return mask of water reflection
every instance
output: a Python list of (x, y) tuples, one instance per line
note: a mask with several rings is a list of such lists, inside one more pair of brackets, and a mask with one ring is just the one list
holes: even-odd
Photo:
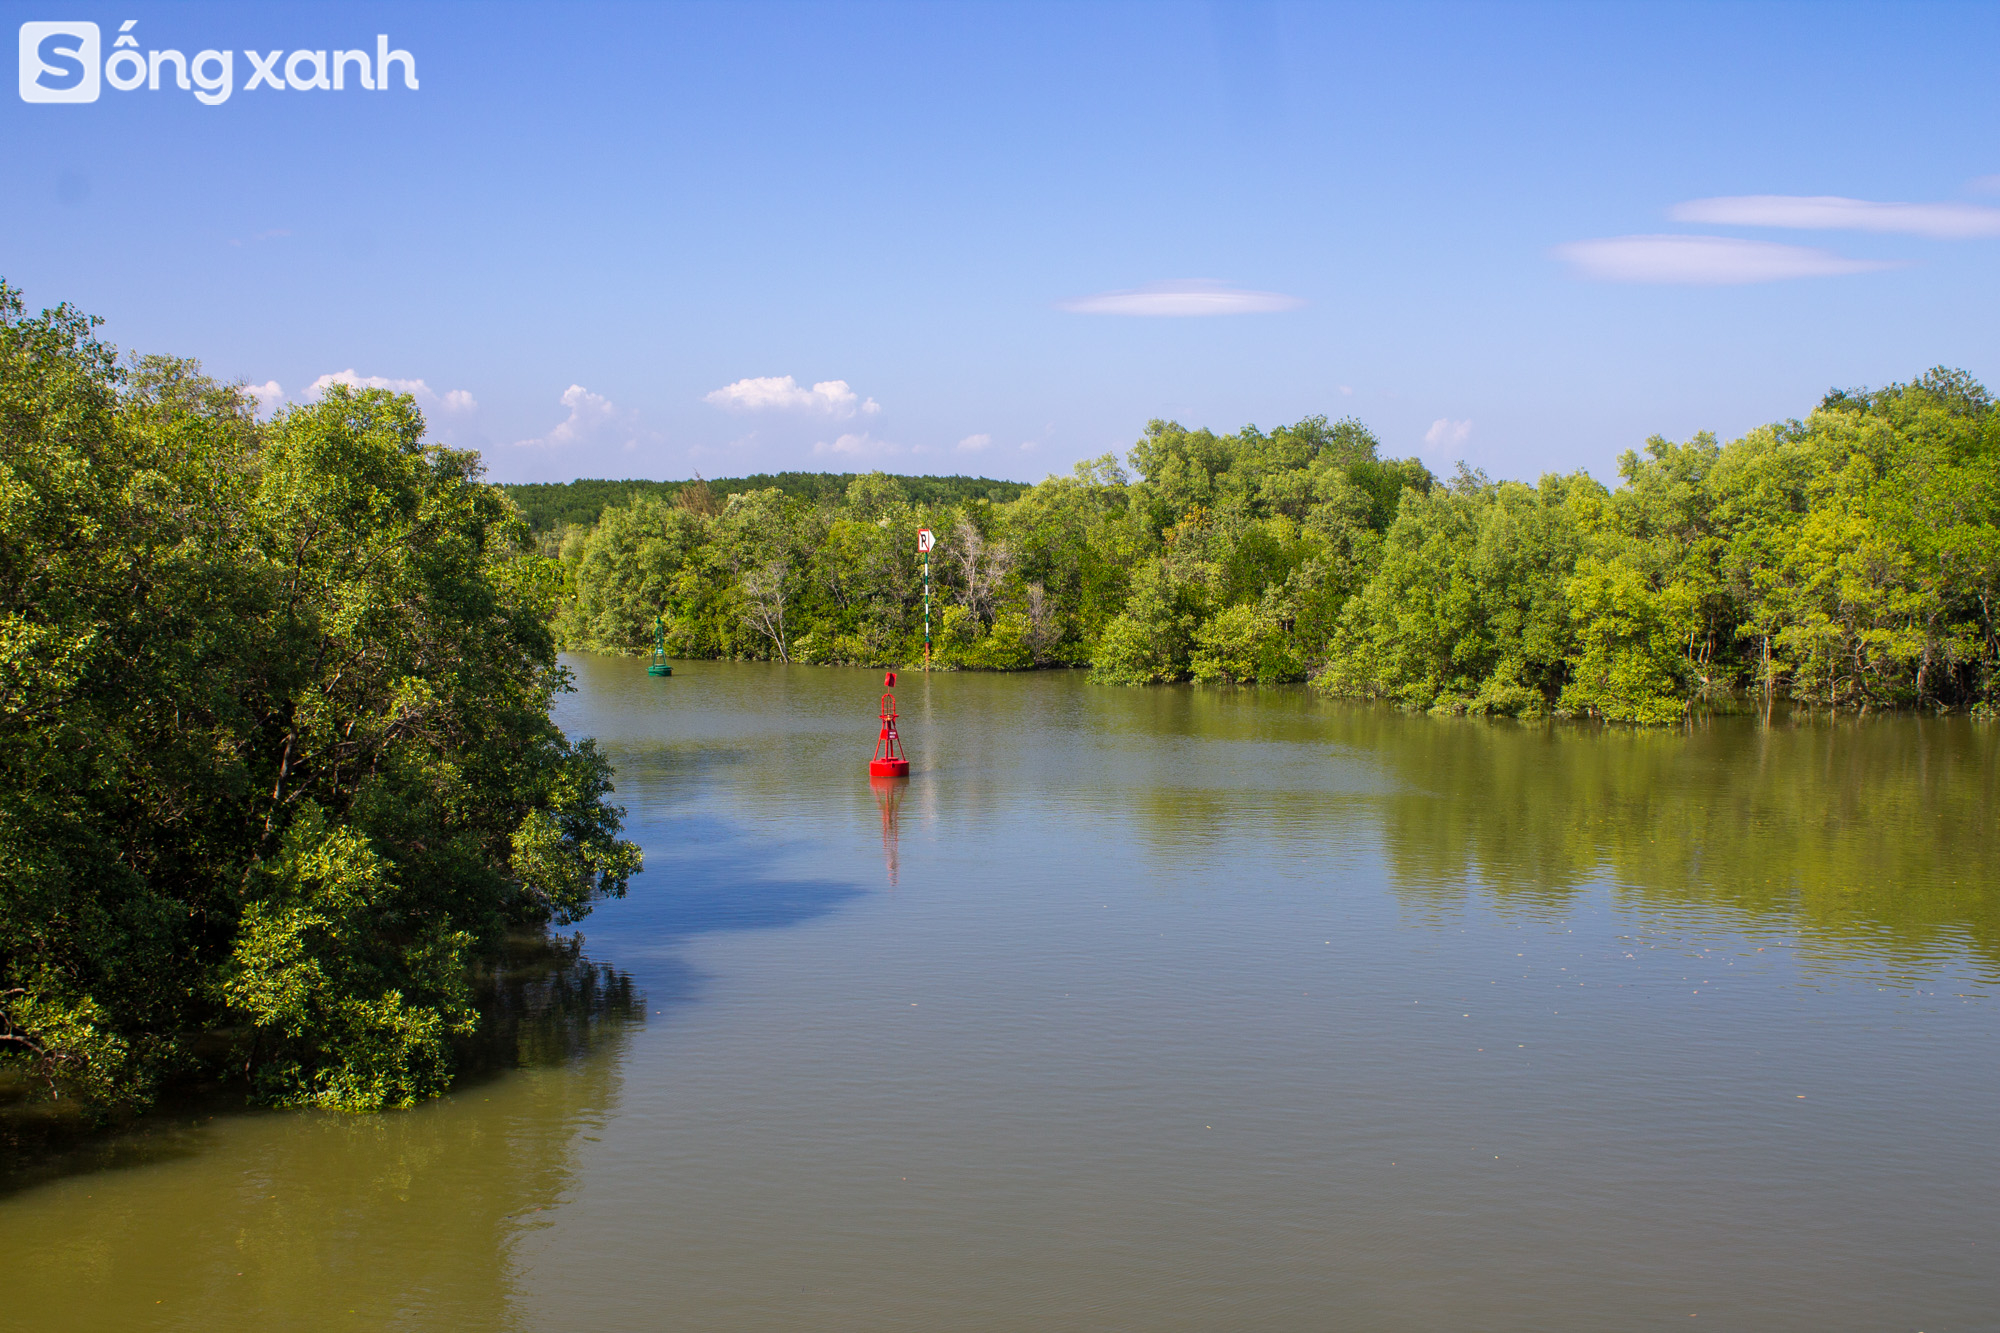
[[(1441, 905), (1476, 894), (1496, 903), (1556, 912), (1603, 883), (1636, 907), (1738, 912), (1778, 929), (1796, 929), (1828, 957), (1865, 953), (1914, 960), (1967, 951), (1992, 970), (2000, 960), (2000, 727), (1956, 717), (1838, 717), (1805, 713), (1706, 718), (1687, 729), (1646, 730), (1440, 718), (1321, 699), (1304, 690), (1094, 687), (1080, 672), (1003, 676), (962, 673), (916, 677), (905, 704), (920, 793), (893, 798), (874, 792), (886, 878), (901, 882), (912, 799), (926, 825), (942, 818), (955, 837), (1039, 819), (1052, 829), (1087, 824), (1129, 829), (1161, 878), (1255, 853), (1309, 874), (1379, 845), (1394, 889), (1405, 901)], [(847, 819), (867, 745), (872, 672), (711, 664), (665, 695), (616, 659), (580, 658), (579, 729), (611, 737), (622, 789), (652, 809), (659, 843), (676, 847), (675, 879), (687, 878), (691, 914), (797, 920), (838, 908), (860, 892), (852, 885), (760, 869), (747, 885), (739, 857), (747, 840), (774, 835), (824, 841)]]
[(906, 779), (891, 777), (873, 777), (869, 782), (881, 819), (881, 833), (887, 883), (893, 888), (899, 883), (899, 873), (900, 809), (908, 783)]
[(369, 1116), (209, 1111), (153, 1117), (128, 1133), (50, 1157), (44, 1149), (12, 1175), (17, 1197), (0, 1216), (0, 1243), (11, 1256), (6, 1302), (10, 1326), (52, 1328), (379, 1327), (508, 1327), (512, 1320), (512, 1246), (558, 1205), (574, 1179), (581, 1138), (616, 1112), (620, 1082), (618, 1060), (585, 1057), (615, 1049), (644, 1017), (647, 999), (624, 973), (589, 960), (577, 939), (517, 943), (484, 988), (489, 1025), (471, 1064), (515, 1069), (507, 1078), (467, 1078), (450, 1098), (406, 1112)]
[(1656, 908), (1721, 908), (1793, 926), (1824, 950), (1887, 952), (1909, 960), (1966, 949), (1989, 969), (2000, 968), (2000, 776), (1994, 729), (1959, 719), (1888, 718), (1833, 721), (1804, 715), (1766, 725), (1756, 718), (1717, 718), (1684, 733), (1403, 719), (1354, 710), (1333, 717), (1335, 735), (1376, 755), (1400, 781), (1382, 807), (1382, 831), (1397, 889), (1413, 899), (1446, 899), (1474, 890), (1504, 902), (1561, 906), (1592, 884), (1608, 881), (1630, 902)]
[(631, 1024), (644, 1023), (649, 1002), (657, 1008), (692, 998), (692, 974), (677, 978), (682, 984), (653, 985), (651, 995), (638, 989), (630, 973), (584, 956), (585, 936), (578, 935), (530, 935), (511, 940), (499, 965), (482, 978), (480, 990), (481, 1024), (473, 1043), (462, 1053), (461, 1067), (469, 1072), (550, 1066), (586, 1056), (602, 1044), (617, 1040)]

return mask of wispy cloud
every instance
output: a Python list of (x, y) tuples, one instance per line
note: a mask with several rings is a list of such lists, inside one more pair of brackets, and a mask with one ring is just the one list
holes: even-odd
[(319, 376), (305, 391), (304, 398), (316, 397), (331, 384), (341, 384), (356, 388), (384, 389), (396, 393), (406, 393), (415, 398), (420, 407), (454, 413), (470, 412), (477, 407), (477, 402), (468, 391), (456, 389), (439, 394), (422, 379), (397, 379), (378, 376), (360, 377), (352, 367), (342, 371)]
[(821, 441), (814, 444), (813, 451), (816, 455), (837, 455), (856, 458), (877, 456), (907, 452), (902, 446), (875, 437), (867, 431), (855, 433), (844, 433), (832, 442)]
[(993, 437), (989, 434), (980, 433), (968, 436), (958, 442), (956, 449), (963, 452), (976, 452), (985, 450), (993, 444)]
[(1977, 177), (1968, 182), (1966, 187), (1970, 192), (1984, 194), (2000, 194), (2000, 174)]
[(805, 412), (840, 419), (851, 418), (857, 414), (874, 415), (882, 409), (873, 398), (862, 399), (844, 380), (823, 381), (804, 388), (789, 375), (781, 377), (755, 377), (742, 379), (706, 394), (703, 401), (727, 410), (746, 412), (781, 411)]
[(1572, 264), (1580, 276), (1597, 280), (1636, 283), (1706, 285), (1741, 285), (1810, 277), (1847, 275), (1902, 267), (1902, 262), (1854, 259), (1820, 249), (1756, 240), (1702, 235), (1637, 235), (1578, 241), (1554, 247), (1553, 255)]
[(1468, 440), (1472, 432), (1473, 422), (1469, 419), (1457, 421), (1442, 418), (1433, 422), (1424, 437), (1426, 442), (1433, 446), (1444, 446), (1462, 444)]
[[(251, 243), (256, 243), (279, 238), (289, 238), (292, 234), (288, 229), (273, 229), (254, 234), (248, 238)], [(233, 238), (227, 243), (233, 247), (241, 247), (246, 243), (241, 239)]]
[(561, 405), (569, 409), (569, 416), (542, 436), (516, 442), (519, 447), (565, 448), (595, 444), (621, 444), (629, 450), (637, 444), (636, 420), (633, 414), (620, 411), (609, 399), (573, 383), (561, 396)]
[(1151, 284), (1137, 289), (1107, 292), (1058, 302), (1059, 308), (1075, 313), (1151, 317), (1189, 317), (1269, 313), (1297, 309), (1306, 303), (1299, 298), (1279, 293), (1238, 288), (1214, 280), (1192, 279)]
[(1711, 225), (1731, 225), (1810, 230), (1844, 230), (1914, 235), (1940, 239), (1959, 239), (2000, 236), (2000, 208), (1966, 203), (1913, 203), (1872, 201), (1834, 196), (1753, 195), (1699, 199), (1676, 204), (1669, 212), (1674, 220)]

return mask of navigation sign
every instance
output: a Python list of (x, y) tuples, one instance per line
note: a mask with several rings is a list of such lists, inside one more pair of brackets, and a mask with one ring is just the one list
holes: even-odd
[(925, 526), (918, 531), (918, 548), (922, 555), (925, 657), (925, 671), (929, 670), (932, 653), (931, 614), (931, 598), (928, 555), (935, 543), (933, 531)]

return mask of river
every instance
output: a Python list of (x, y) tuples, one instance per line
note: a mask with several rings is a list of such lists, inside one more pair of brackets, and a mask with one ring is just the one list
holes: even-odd
[(1289, 691), (1092, 687), (1080, 673), (905, 675), (899, 690), (913, 777), (878, 791), (865, 778), (880, 677), (861, 670), (688, 662), (660, 681), (635, 660), (583, 656), (560, 720), (607, 750), (648, 868), (582, 926), (581, 952), (516, 985), (506, 1007), (522, 1067), (471, 1078), (441, 1102), (381, 1117), (187, 1111), (13, 1175), (0, 1201), (0, 1327), (30, 1329), (1641, 1329), (1996, 1329), (2000, 1311), (2000, 726), (1955, 718), (1730, 717), (1663, 732), (1406, 716)]

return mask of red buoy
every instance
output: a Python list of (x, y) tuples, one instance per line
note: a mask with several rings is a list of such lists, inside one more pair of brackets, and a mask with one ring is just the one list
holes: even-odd
[(881, 726), (870, 768), (870, 777), (907, 777), (910, 770), (909, 763), (903, 752), (896, 726), (898, 712), (894, 696), (889, 691), (895, 684), (896, 677), (893, 670), (885, 675), (885, 690), (880, 699), (880, 718)]

